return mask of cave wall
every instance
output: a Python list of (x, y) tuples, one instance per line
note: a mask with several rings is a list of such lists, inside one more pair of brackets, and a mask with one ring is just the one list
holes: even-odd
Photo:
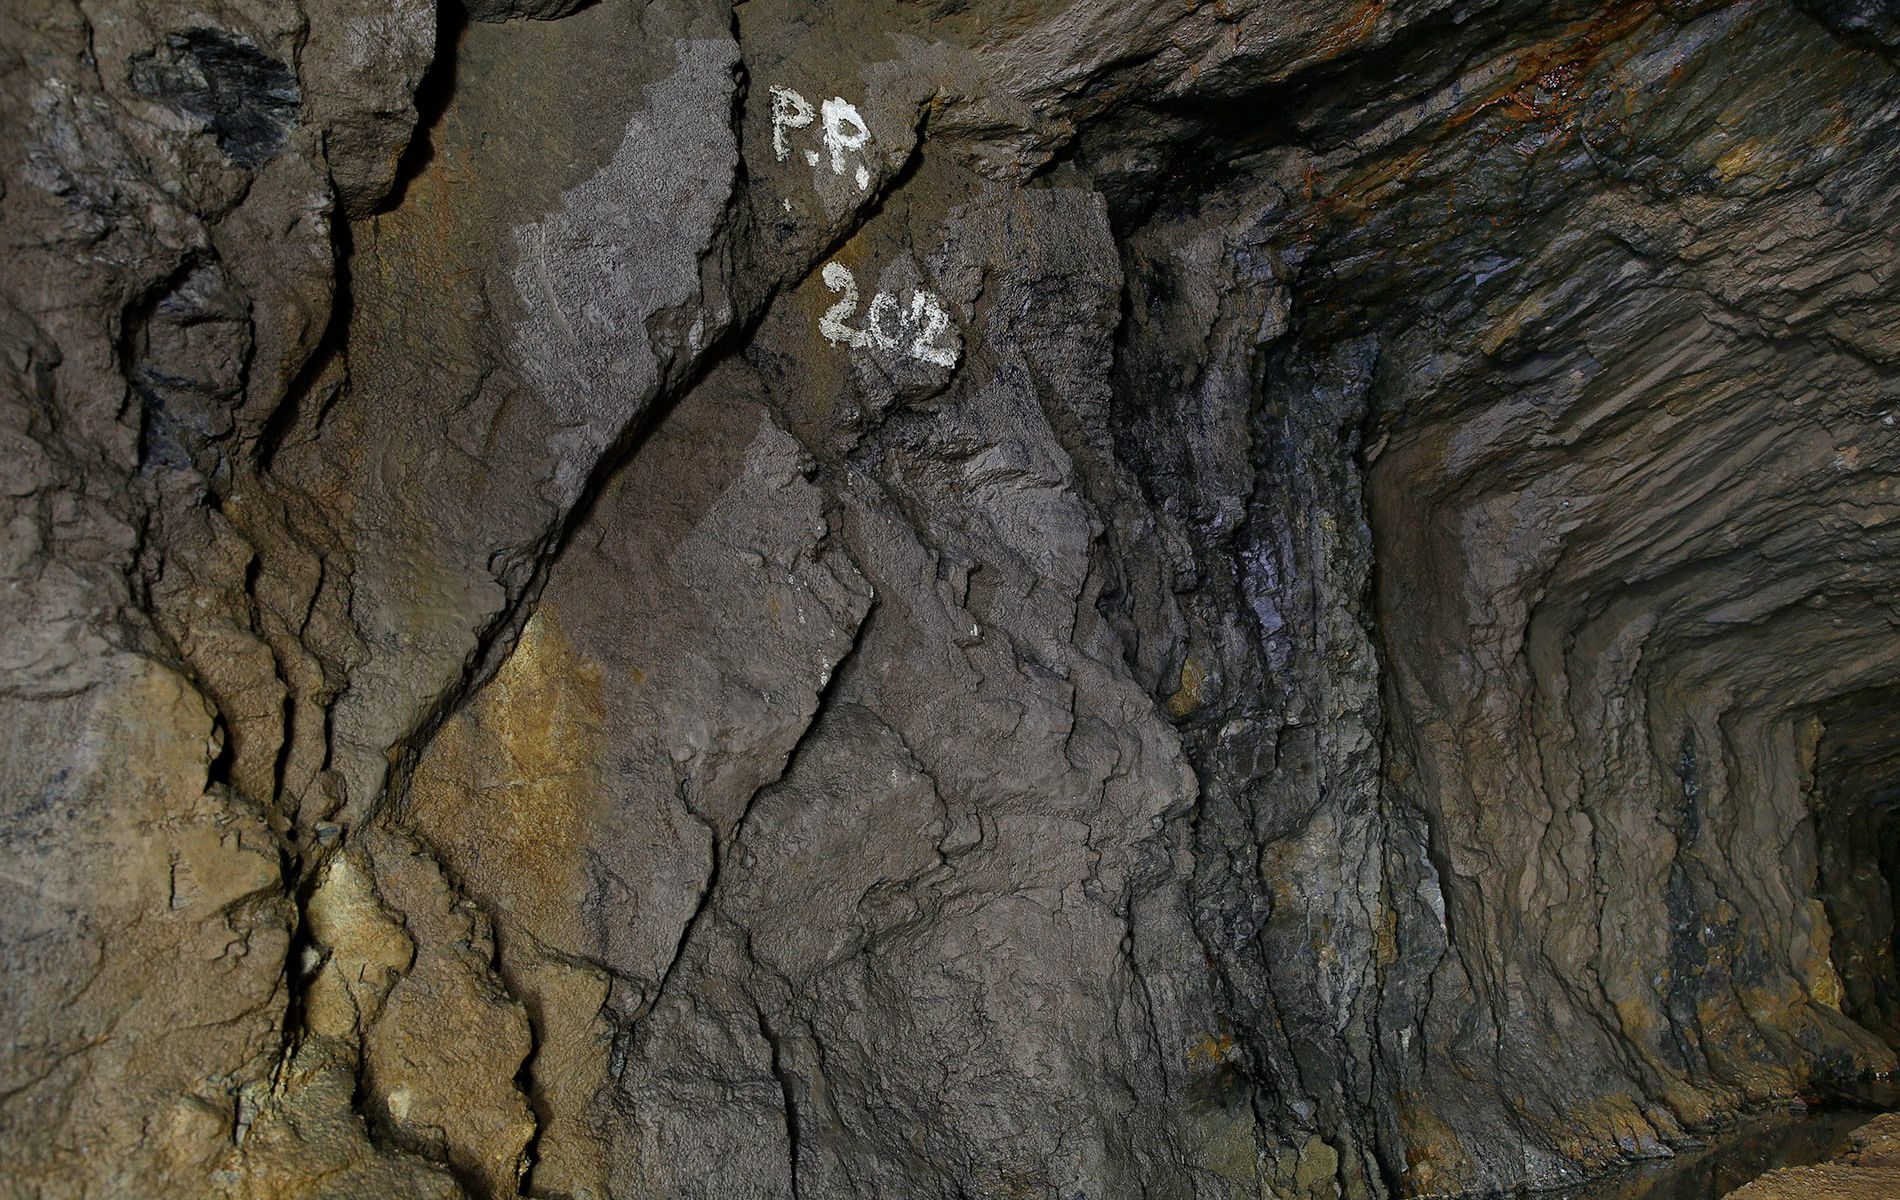
[(1561, 1181), (1674, 1145), (1743, 1109), (1894, 1062), (1892, 496), (1900, 18), (1883, 3), (835, 3), (109, 4), (36, 0), (5, 12), (4, 543), (0, 1136), (20, 1196), (1395, 1196)]
[[(1390, 297), (1372, 387), (1379, 454), (1368, 470), (1399, 791), (1426, 809), (1455, 950), (1435, 971), (1428, 1025), (1459, 1033), (1425, 1041), (1424, 1094), (1464, 1091), (1477, 1062), (1515, 1081), (1495, 1144), (1514, 1156), (1513, 1127), (1582, 1129), (1541, 1147), (1548, 1164), (1666, 1140), (1735, 1104), (1799, 1088), (1816, 1069), (1886, 1067), (1888, 1047), (1847, 1019), (1820, 889), (1810, 797), (1820, 708), (1889, 678), (1894, 664), (1890, 561), (1893, 309), (1879, 278), (1891, 261), (1895, 174), (1875, 145), (1895, 104), (1890, 65), (1793, 10), (1728, 7), (1685, 23), (1634, 13), (1539, 50), (1547, 67), (1458, 143), (1426, 151), (1400, 196), (1362, 174), (1335, 194), (1362, 222), (1324, 255), (1322, 293)], [(1420, 210), (1470, 214), (1439, 226), (1444, 242), (1419, 247)], [(1489, 1102), (1488, 1079), (1464, 1101), (1437, 1094), (1434, 1110)], [(1378, 255), (1404, 229), (1414, 250)]]

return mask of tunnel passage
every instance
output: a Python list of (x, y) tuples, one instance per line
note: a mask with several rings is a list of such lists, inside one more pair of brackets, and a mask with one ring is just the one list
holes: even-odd
[[(1196, 916), (1260, 1096), (1278, 1126), (1332, 1128), (1341, 1147), (1373, 1145), (1395, 1191), (1436, 1194), (1507, 1179), (1551, 1181), (1665, 1147), (1740, 1107), (1798, 1093), (1818, 1078), (1890, 1067), (1891, 913), (1878, 864), (1859, 861), (1860, 892), (1832, 883), (1830, 855), (1869, 852), (1885, 794), (1839, 804), (1841, 829), (1809, 819), (1815, 774), (1848, 770), (1876, 791), (1876, 727), (1845, 748), (1847, 710), (1877, 726), (1900, 665), (1895, 626), (1900, 313), (1891, 300), (1900, 168), (1878, 145), (1900, 102), (1890, 61), (1790, 5), (1591, 9), (1492, 41), (1475, 20), (1390, 49), (1371, 76), (1261, 102), (1262, 136), (1284, 140), (1198, 182), (1192, 204), (1161, 203), (1127, 239), (1119, 449), (1164, 511), (1185, 520), (1195, 551), (1188, 657), (1170, 703), (1198, 772)], [(1340, 861), (1379, 864), (1380, 920), (1353, 912)], [(1337, 968), (1308, 945), (1317, 926), (1345, 951)], [(1338, 1039), (1281, 1038), (1279, 1027), (1347, 1029)]]
[(1813, 802), (1822, 894), (1833, 931), (1832, 956), (1842, 984), (1843, 1011), (1893, 1045), (1900, 1045), (1900, 975), (1896, 969), (1895, 895), (1900, 892), (1900, 687), (1889, 686), (1842, 697), (1820, 708)]
[[(1830, 856), (1885, 832), (1885, 793), (1839, 806), (1851, 830), (1808, 821), (1815, 711), (1895, 680), (1896, 424), (1900, 315), (1890, 300), (1900, 168), (1874, 146), (1900, 101), (1890, 64), (1790, 6), (1736, 5), (1698, 13), (1633, 8), (1577, 22), (1485, 58), (1410, 105), (1357, 113), (1366, 132), (1262, 165), (1259, 208), (1296, 214), (1265, 242), (1285, 315), (1259, 383), (1265, 410), (1331, 414), (1344, 438), (1364, 410), (1362, 447), (1384, 721), (1385, 839), (1399, 959), (1381, 978), (1383, 1019), (1416, 1018), (1424, 1036), (1383, 1045), (1377, 1068), (1398, 1095), (1391, 1157), (1411, 1190), (1449, 1189), (1515, 1173), (1534, 1178), (1663, 1146), (1736, 1106), (1798, 1091), (1816, 1076), (1890, 1067), (1890, 911), (1873, 887), (1822, 886)], [(1840, 720), (1821, 765), (1879, 791), (1877, 752)], [(1884, 721), (1885, 704), (1853, 708), (1858, 720)]]

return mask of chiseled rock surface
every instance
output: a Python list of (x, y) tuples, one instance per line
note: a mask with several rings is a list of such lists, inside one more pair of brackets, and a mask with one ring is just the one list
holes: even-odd
[[(1892, 1068), (1900, 1021), (1891, 889), (1900, 876), (1900, 644), (1893, 641), (1900, 430), (1900, 19), (1872, 2), (892, 0), (487, 0), (479, 5), (23, 0), (0, 11), (0, 747), (0, 1194), (42, 1197), (1000, 1197), (1360, 1200), (1575, 1181), (1828, 1076)], [(1830, 1179), (1895, 1171), (1874, 1134)]]

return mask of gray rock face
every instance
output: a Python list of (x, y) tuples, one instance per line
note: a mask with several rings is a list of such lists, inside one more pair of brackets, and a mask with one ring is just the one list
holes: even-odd
[(1896, 1062), (1900, 652), (1893, 636), (1900, 162), (1894, 14), (1883, 4), (1167, 3), (632, 3), (77, 5), (39, 0), (2, 11), (0, 383), (0, 887), (0, 1193), (52, 1197), (1031, 1197), (1361, 1200), (1562, 1182), (1679, 1144), (1743, 1110)]

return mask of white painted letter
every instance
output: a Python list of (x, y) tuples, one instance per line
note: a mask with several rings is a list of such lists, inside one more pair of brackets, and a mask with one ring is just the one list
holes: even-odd
[[(823, 101), (823, 140), (830, 154), (834, 174), (843, 175), (846, 169), (846, 153), (861, 150), (869, 141), (869, 130), (856, 108), (840, 96)], [(856, 176), (861, 190), (869, 186), (869, 173), (861, 168)]]
[[(773, 142), (776, 158), (782, 162), (792, 151), (785, 130), (804, 128), (812, 123), (817, 115), (809, 103), (801, 94), (788, 88), (773, 85), (770, 89), (772, 100), (771, 112), (773, 131)], [(830, 104), (826, 103), (827, 127), (830, 121)]]

